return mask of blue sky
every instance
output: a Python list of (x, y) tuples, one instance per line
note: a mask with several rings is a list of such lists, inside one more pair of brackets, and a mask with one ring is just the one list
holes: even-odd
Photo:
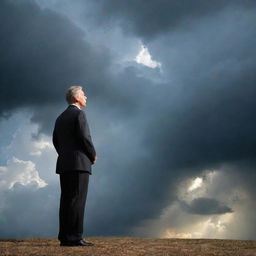
[(255, 166), (256, 141), (255, 128), (255, 70), (256, 64), (255, 49), (255, 1), (230, 1), (226, 0), (208, 1), (139, 1), (25, 0), (19, 1), (3, 0), (0, 4), (0, 29), (3, 35), (0, 40), (1, 59), (0, 64), (0, 107), (0, 238), (43, 237), (56, 237), (58, 230), (58, 213), (60, 190), (58, 176), (55, 172), (56, 154), (51, 141), (52, 131), (55, 119), (66, 108), (65, 91), (70, 85), (82, 85), (88, 98), (85, 110), (98, 157), (90, 179), (85, 215), (84, 236), (115, 236), (201, 238), (255, 239)]

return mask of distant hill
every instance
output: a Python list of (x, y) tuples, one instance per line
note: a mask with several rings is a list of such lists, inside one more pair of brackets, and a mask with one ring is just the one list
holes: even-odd
[(37, 255), (52, 256), (56, 255), (95, 256), (124, 256), (128, 255), (135, 256), (139, 256), (143, 255), (150, 256), (198, 256), (202, 255), (231, 256), (256, 256), (256, 240), (233, 240), (211, 239), (159, 239), (145, 238), (123, 237), (88, 237), (84, 240), (94, 243), (94, 246), (88, 247), (63, 247), (59, 246), (59, 242), (56, 238), (40, 239), (36, 238), (28, 239), (0, 239), (0, 255), (9, 256), (28, 256)]

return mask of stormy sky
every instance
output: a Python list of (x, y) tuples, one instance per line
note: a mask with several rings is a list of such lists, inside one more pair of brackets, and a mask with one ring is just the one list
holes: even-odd
[(59, 178), (55, 171), (57, 155), (52, 144), (52, 131), (56, 117), (66, 108), (65, 91), (70, 85), (82, 85), (88, 98), (85, 109), (98, 159), (92, 170), (85, 211), (84, 236), (125, 236), (167, 238), (201, 238), (256, 239), (256, 191), (255, 187), (256, 175), (256, 116), (254, 111), (256, 107), (256, 52), (256, 2), (252, 0), (218, 0), (214, 1), (194, 0), (131, 0), (127, 1), (113, 0), (1, 0), (0, 5), (0, 196), (0, 238), (57, 237), (59, 200), (60, 195)]

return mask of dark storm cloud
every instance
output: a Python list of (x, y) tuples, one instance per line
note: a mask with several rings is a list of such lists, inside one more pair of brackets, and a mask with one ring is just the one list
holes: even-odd
[[(130, 127), (140, 135), (141, 146), (138, 150), (138, 161), (131, 156), (132, 161), (126, 165), (120, 166), (124, 170), (140, 170), (133, 173), (133, 177), (138, 186), (138, 191), (134, 190), (150, 207), (134, 209), (132, 203), (133, 194), (127, 201), (126, 213), (131, 212), (129, 223), (132, 224), (132, 216), (139, 222), (144, 213), (145, 218), (155, 217), (161, 208), (172, 202), (174, 195), (168, 188), (175, 188), (178, 180), (197, 175), (204, 169), (218, 169), (225, 162), (247, 161), (251, 163), (251, 170), (247, 170), (244, 174), (244, 184), (246, 190), (252, 176), (248, 174), (255, 171), (256, 136), (254, 131), (256, 120), (253, 110), (256, 106), (254, 98), (256, 91), (255, 83), (256, 79), (255, 73), (256, 63), (254, 51), (255, 39), (255, 32), (254, 27), (255, 21), (254, 8), (245, 10), (236, 5), (237, 8), (226, 6), (224, 10), (209, 13), (209, 17), (202, 17), (199, 23), (194, 22), (194, 27), (188, 32), (174, 33), (170, 31), (157, 40), (148, 44), (155, 58), (163, 64), (163, 69), (171, 81), (156, 84), (145, 79), (138, 83), (138, 91), (136, 95), (140, 102), (137, 115), (126, 124), (126, 129)], [(117, 76), (124, 85), (124, 90), (133, 87), (137, 80), (131, 67), (129, 74), (127, 70)], [(215, 202), (217, 210), (225, 212), (228, 208), (222, 208)], [(147, 157), (139, 158), (140, 152), (147, 151)], [(209, 213), (213, 212), (212, 204), (207, 204)], [(244, 167), (240, 165), (240, 172), (244, 171)], [(123, 146), (120, 151), (128, 152)], [(246, 7), (252, 2), (244, 2)], [(165, 44), (160, 41), (166, 39)], [(141, 187), (149, 189), (143, 191)], [(138, 181), (143, 179), (143, 184)], [(123, 111), (127, 107), (123, 105)], [(121, 184), (126, 182), (121, 180)], [(161, 197), (161, 201), (156, 200)]]
[(103, 25), (107, 22), (111, 24), (115, 23), (123, 27), (124, 31), (136, 32), (135, 34), (146, 39), (149, 39), (161, 33), (167, 32), (171, 29), (175, 29), (181, 25), (185, 29), (189, 27), (189, 25), (194, 19), (197, 20), (206, 16), (211, 15), (230, 5), (235, 5), (242, 8), (244, 7), (249, 8), (255, 5), (255, 1), (251, 0), (244, 1), (240, 0), (222, 0), (210, 1), (198, 0), (194, 1), (184, 0), (180, 1), (174, 0), (143, 0), (139, 1), (135, 0), (127, 1), (112, 0), (108, 1), (98, 1), (94, 3), (97, 10), (98, 10), (98, 14), (95, 19), (96, 23)]
[(186, 211), (193, 214), (207, 215), (212, 214), (221, 214), (233, 212), (231, 208), (227, 206), (224, 205), (217, 200), (212, 198), (205, 198), (202, 197), (191, 200), (193, 201), (189, 204), (188, 205), (185, 201), (181, 201), (180, 203), (182, 208)]
[[(159, 115), (147, 125), (154, 141), (150, 141), (162, 154), (169, 153), (171, 162), (174, 166), (183, 167), (197, 166), (201, 168), (218, 167), (218, 163), (237, 160), (245, 158), (249, 159), (255, 157), (256, 136), (254, 130), (256, 119), (252, 110), (256, 107), (254, 97), (256, 90), (255, 82), (256, 78), (255, 74), (256, 62), (253, 50), (255, 44), (256, 33), (252, 26), (255, 21), (254, 11), (248, 12), (230, 9), (218, 15), (218, 21), (214, 21), (215, 17), (205, 19), (204, 23), (199, 25), (200, 30), (195, 28), (184, 36), (173, 34), (167, 34), (164, 43), (152, 43), (156, 56), (161, 56), (160, 60), (165, 68), (165, 72), (170, 74), (174, 81), (164, 85), (160, 88), (158, 94), (160, 99), (164, 99), (164, 94), (168, 94), (169, 100), (158, 105)], [(159, 135), (159, 125), (163, 134), (169, 135), (164, 137)]]
[[(88, 107), (94, 110), (92, 132), (94, 136), (99, 160), (94, 169), (94, 176), (91, 182), (93, 201), (88, 200), (88, 217), (90, 235), (125, 235), (142, 220), (158, 217), (162, 209), (173, 202), (178, 181), (200, 174), (204, 168), (217, 168), (224, 162), (246, 159), (252, 159), (251, 172), (254, 172), (254, 162), (256, 139), (254, 131), (256, 120), (253, 110), (256, 107), (254, 97), (256, 93), (254, 72), (256, 65), (254, 53), (255, 33), (253, 29), (247, 29), (251, 21), (255, 21), (254, 16), (242, 8), (238, 12), (242, 13), (240, 20), (232, 19), (228, 21), (224, 17), (233, 17), (233, 10), (228, 8), (230, 1), (197, 1), (198, 5), (192, 5), (192, 1), (183, 2), (177, 1), (132, 1), (122, 2), (108, 1), (92, 4), (96, 9), (89, 9), (100, 23), (112, 18), (113, 26), (121, 25), (125, 32), (128, 28), (140, 37), (147, 37), (150, 51), (156, 59), (162, 63), (165, 77), (163, 82), (154, 81), (142, 76), (136, 65), (131, 65), (118, 73), (109, 70), (114, 57), (106, 49), (99, 49), (94, 47), (89, 35), (85, 34), (64, 17), (47, 9), (41, 10), (35, 5), (30, 3), (17, 5), (12, 2), (2, 1), (1, 16), (5, 39), (1, 38), (1, 111), (22, 106), (31, 106), (35, 112), (32, 120), (41, 124), (43, 132), (51, 134), (50, 126), (61, 108), (63, 90), (72, 83), (84, 83), (89, 95), (93, 100)], [(189, 209), (197, 212), (204, 202), (208, 207), (199, 211), (209, 213), (214, 209), (223, 210), (217, 201), (207, 199), (194, 201)], [(186, 24), (192, 17), (194, 21), (189, 33), (183, 30), (184, 38), (178, 34), (172, 33), (174, 27), (178, 33), (179, 24)], [(237, 44), (222, 48), (226, 41), (224, 30), (235, 27), (229, 36), (238, 39)], [(214, 32), (218, 41), (204, 37), (205, 32), (193, 28), (204, 24), (207, 31)], [(231, 72), (230, 65), (242, 61), (244, 68)], [(165, 43), (156, 37), (159, 33), (171, 39)], [(208, 20), (208, 16), (219, 20), (220, 26)], [(177, 62), (171, 64), (175, 51), (178, 55)], [(251, 1), (243, 1), (245, 7), (253, 6)], [(215, 66), (219, 68), (213, 77), (211, 71)], [(145, 68), (153, 77), (155, 71)], [(242, 5), (242, 1), (234, 1), (237, 6)], [(203, 37), (205, 48), (200, 47)], [(148, 40), (156, 36), (155, 43)], [(87, 6), (81, 1), (82, 8)], [(239, 26), (242, 19), (244, 26)]]
[[(1, 87), (0, 102), (1, 114), (22, 106), (39, 106), (56, 103), (64, 100), (63, 91), (72, 84), (92, 84), (91, 87), (96, 85), (98, 81), (95, 70), (101, 74), (103, 80), (105, 76), (105, 68), (109, 60), (108, 53), (100, 49), (94, 50), (89, 43), (84, 40), (85, 36), (84, 32), (72, 24), (67, 18), (48, 9), (42, 10), (30, 1), (25, 1), (19, 2), (3, 0), (0, 4), (0, 21), (1, 27), (0, 52), (1, 56), (0, 65), (0, 81)], [(93, 88), (95, 95), (98, 88)], [(90, 86), (86, 91), (91, 91)], [(8, 107), (6, 102), (8, 99)]]
[(34, 113), (32, 121), (39, 123), (41, 127), (40, 131), (50, 134), (54, 120), (57, 114), (65, 108), (64, 93), (67, 88), (72, 85), (77, 84), (84, 86), (86, 92), (89, 97), (88, 101), (90, 104), (90, 97), (93, 97), (96, 102), (99, 97), (100, 104), (107, 105), (108, 107), (119, 108), (121, 104), (127, 103), (128, 96), (122, 92), (119, 84), (114, 84), (112, 90), (109, 90), (108, 85), (112, 79), (109, 75), (109, 68), (111, 61), (111, 56), (107, 48), (93, 46), (93, 42), (89, 42), (86, 34), (76, 26), (66, 17), (49, 9), (40, 9), (36, 4), (31, 1), (26, 1), (18, 2), (5, 0), (0, 2), (0, 22), (2, 35), (0, 41), (0, 52), (1, 56), (0, 65), (0, 81), (1, 87), (0, 102), (0, 115), (8, 117), (11, 112), (21, 107), (29, 107)]

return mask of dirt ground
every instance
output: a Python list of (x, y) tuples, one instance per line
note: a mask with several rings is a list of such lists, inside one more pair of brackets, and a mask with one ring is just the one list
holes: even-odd
[(159, 239), (145, 238), (123, 237), (86, 237), (86, 241), (94, 243), (94, 246), (86, 247), (60, 247), (59, 242), (56, 238), (40, 239), (35, 238), (31, 239), (0, 239), (0, 256), (28, 256), (32, 255), (49, 256), (59, 255), (94, 256), (124, 256), (128, 255), (137, 256), (142, 255), (151, 256), (198, 256), (202, 255), (235, 256), (256, 256), (256, 240), (233, 240), (211, 239)]

